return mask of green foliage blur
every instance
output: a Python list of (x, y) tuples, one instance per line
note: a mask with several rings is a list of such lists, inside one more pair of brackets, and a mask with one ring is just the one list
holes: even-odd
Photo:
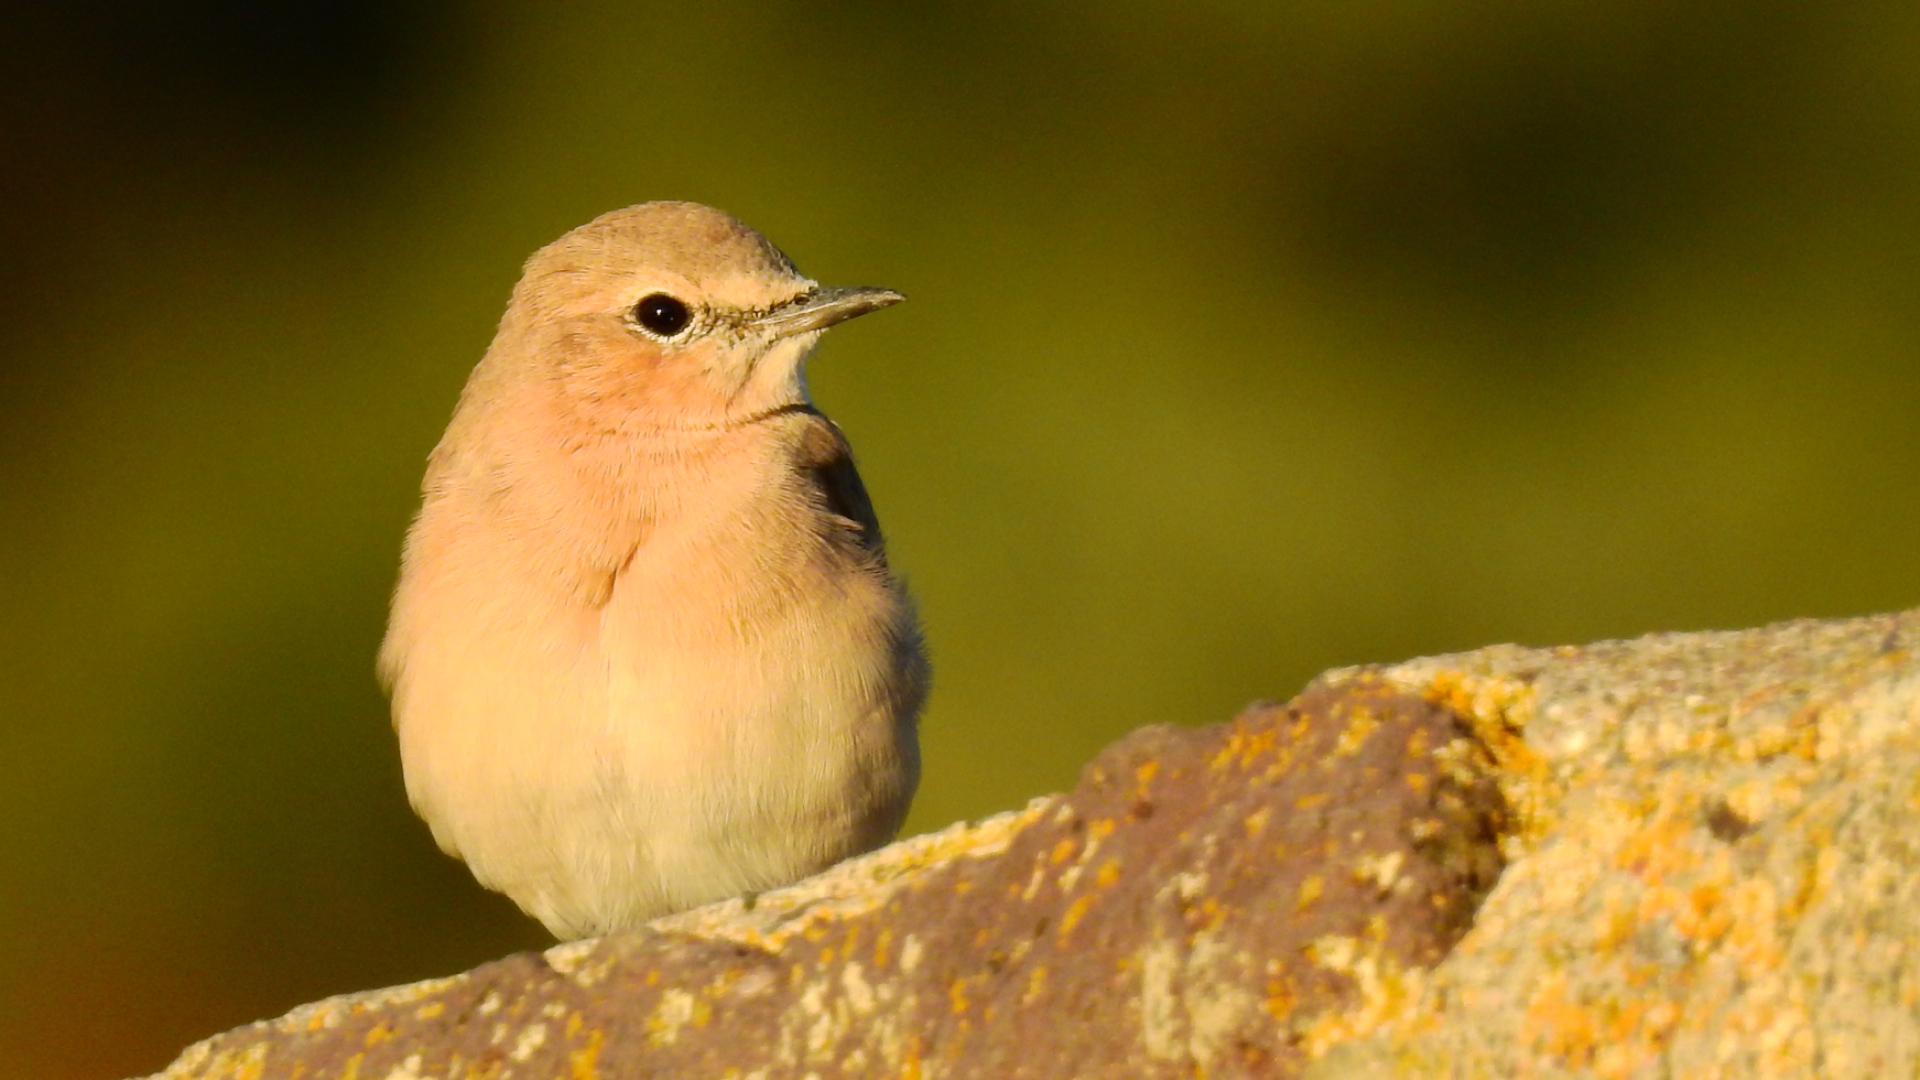
[(1920, 6), (1892, 1), (1256, 2), (1249, 0), (475, 4), (357, 0), (156, 0), (118, 5), (31, 4), (0, 51), (0, 983), (0, 1061), (12, 1076), (105, 1077), (156, 1070), (190, 1040), (324, 995), (452, 972), (547, 939), (438, 852), (408, 810), (372, 660), (421, 468), (528, 252), (604, 210), (656, 197), (702, 200), (741, 215), (823, 282), (898, 287), (912, 302), (833, 332), (811, 370), (818, 401), (850, 432), (900, 566), (920, 597), (938, 669), (914, 832), (1063, 789), (1097, 748), (1140, 724), (1219, 722), (1252, 698), (1286, 698), (1321, 668), (1516, 641), (1541, 644), (1902, 608), (1920, 597)]

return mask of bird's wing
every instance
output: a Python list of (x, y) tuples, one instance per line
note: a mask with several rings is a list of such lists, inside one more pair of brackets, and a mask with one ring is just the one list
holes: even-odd
[(812, 421), (801, 445), (803, 460), (827, 509), (843, 521), (848, 528), (857, 533), (860, 545), (884, 559), (882, 532), (872, 502), (855, 466), (850, 445), (838, 426), (823, 415), (815, 413), (808, 418)]

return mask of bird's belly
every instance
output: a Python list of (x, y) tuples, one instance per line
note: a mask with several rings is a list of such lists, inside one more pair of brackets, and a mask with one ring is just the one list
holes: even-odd
[(646, 822), (637, 830), (617, 819), (607, 822), (605, 856), (617, 868), (631, 858), (634, 835), (645, 836), (644, 875), (658, 875), (666, 908), (678, 908), (789, 883), (890, 838), (912, 793), (916, 763), (912, 729), (890, 707), (874, 677), (879, 658), (803, 654), (787, 649), (743, 648), (730, 652), (709, 650), (644, 652), (630, 665), (615, 664), (609, 687), (613, 787)]
[[(629, 591), (615, 598), (573, 656), (542, 650), (499, 658), (503, 670), (538, 670), (551, 689), (513, 714), (513, 701), (481, 702), (462, 769), (439, 770), (437, 803), (497, 808), (480, 819), (457, 812), (428, 815), (483, 882), (506, 893), (541, 921), (575, 938), (628, 927), (674, 910), (789, 883), (888, 840), (899, 826), (917, 779), (913, 687), (903, 687), (893, 619), (911, 618), (893, 593), (842, 597), (826, 608), (778, 611), (746, 635), (725, 619), (675, 619), (673, 604), (625, 602), (646, 598)], [(541, 765), (531, 770), (515, 748), (531, 746)]]

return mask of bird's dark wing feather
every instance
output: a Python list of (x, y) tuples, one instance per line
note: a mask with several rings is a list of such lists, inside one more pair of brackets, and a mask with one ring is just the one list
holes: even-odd
[(850, 445), (837, 425), (823, 415), (814, 412), (809, 416), (810, 428), (801, 442), (801, 452), (810, 476), (826, 507), (857, 534), (860, 545), (878, 556), (883, 552), (882, 533), (872, 502), (854, 464)]

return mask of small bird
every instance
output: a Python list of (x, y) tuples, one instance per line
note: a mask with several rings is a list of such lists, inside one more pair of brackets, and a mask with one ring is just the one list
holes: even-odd
[(904, 299), (890, 289), (823, 287), (803, 276), (771, 242), (729, 215), (691, 202), (650, 202), (605, 214), (534, 253), (427, 466), (421, 509), (408, 534), (378, 671), (391, 696), (409, 798), (442, 847), (565, 941), (614, 932), (680, 909), (782, 886), (888, 842), (899, 829), (918, 781), (917, 721), (931, 677), (914, 604), (888, 564), (878, 522), (842, 431), (810, 402), (803, 367), (826, 328)]

